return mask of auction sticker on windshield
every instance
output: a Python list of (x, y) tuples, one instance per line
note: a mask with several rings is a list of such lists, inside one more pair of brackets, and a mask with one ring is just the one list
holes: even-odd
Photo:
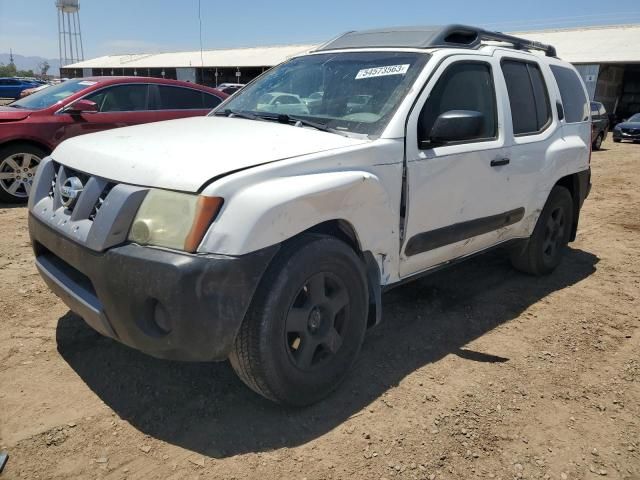
[(380, 67), (376, 67), (365, 69), (360, 70), (356, 75), (355, 79), (361, 79), (377, 77), (393, 75), (404, 75), (408, 70), (411, 64), (404, 64), (400, 65), (396, 65)]

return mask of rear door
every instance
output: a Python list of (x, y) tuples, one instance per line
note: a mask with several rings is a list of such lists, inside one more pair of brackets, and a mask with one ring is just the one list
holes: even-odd
[(548, 193), (548, 183), (557, 173), (555, 159), (562, 156), (562, 132), (552, 107), (557, 101), (549, 85), (553, 85), (553, 79), (546, 65), (540, 62), (535, 55), (523, 54), (513, 51), (500, 51), (496, 54), (500, 62), (500, 70), (507, 94), (509, 105), (506, 127), (510, 132), (509, 136), (508, 155), (512, 166), (509, 179), (513, 195), (518, 198), (518, 203), (525, 208), (524, 220), (515, 231), (514, 235), (524, 237), (530, 235)]
[(177, 86), (157, 84), (152, 86), (154, 93), (154, 108), (157, 110), (159, 119), (166, 120), (196, 116), (204, 116), (222, 101), (220, 98), (207, 92), (201, 90)]
[(83, 98), (96, 102), (99, 112), (74, 115), (66, 113), (59, 113), (63, 115), (69, 115), (72, 121), (66, 125), (64, 138), (69, 138), (73, 136), (100, 131), (108, 129), (152, 122), (159, 119), (158, 112), (153, 109), (149, 84), (141, 83), (126, 84), (109, 86), (93, 92)]

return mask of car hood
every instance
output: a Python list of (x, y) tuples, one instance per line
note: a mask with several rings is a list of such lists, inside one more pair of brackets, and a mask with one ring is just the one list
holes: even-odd
[(359, 145), (368, 141), (307, 128), (271, 122), (211, 116), (167, 121), (122, 128), (76, 137), (62, 142), (52, 154), (53, 159), (74, 169), (123, 183), (194, 192), (211, 179), (224, 174), (275, 161), (328, 150)]
[(616, 127), (625, 128), (636, 129), (640, 129), (640, 122), (623, 122), (618, 124), (617, 123)]
[(22, 120), (28, 117), (32, 112), (31, 110), (22, 109), (5, 106), (0, 106), (0, 122), (4, 122), (17, 121)]

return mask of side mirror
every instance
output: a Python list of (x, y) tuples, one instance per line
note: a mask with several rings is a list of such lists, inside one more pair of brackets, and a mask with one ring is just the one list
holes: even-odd
[(73, 114), (90, 113), (96, 113), (99, 111), (98, 106), (95, 102), (87, 99), (79, 99), (66, 107), (64, 110), (65, 113)]
[(484, 114), (478, 111), (464, 110), (450, 110), (438, 116), (429, 132), (421, 143), (433, 146), (447, 143), (467, 140), (476, 138), (481, 134), (485, 118)]

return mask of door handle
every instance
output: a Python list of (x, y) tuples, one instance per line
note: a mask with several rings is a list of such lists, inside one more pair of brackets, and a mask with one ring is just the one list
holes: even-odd
[(508, 164), (510, 163), (510, 159), (508, 158), (502, 158), (500, 159), (495, 159), (490, 162), (491, 167), (503, 166)]

